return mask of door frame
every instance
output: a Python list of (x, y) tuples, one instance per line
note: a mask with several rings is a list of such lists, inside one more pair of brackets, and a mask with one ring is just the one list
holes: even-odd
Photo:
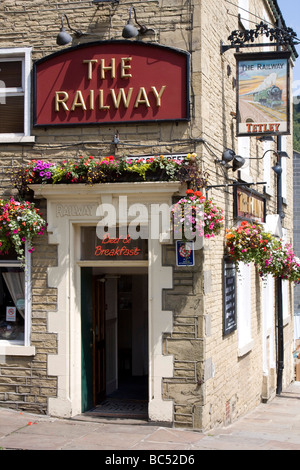
[[(182, 192), (182, 184), (178, 182), (161, 182), (124, 183), (107, 183), (103, 185), (30, 185), (35, 197), (46, 199), (48, 244), (57, 250), (57, 263), (47, 268), (48, 286), (57, 290), (57, 307), (47, 314), (49, 332), (57, 335), (58, 347), (57, 351), (48, 354), (47, 360), (48, 374), (57, 378), (57, 395), (48, 399), (48, 413), (53, 416), (69, 418), (81, 414), (81, 305), (81, 280), (80, 267), (111, 266), (111, 262), (87, 261), (80, 260), (81, 237), (80, 228), (84, 226), (98, 226), (101, 206), (107, 203), (114, 205), (117, 215), (120, 195), (127, 197), (127, 207), (136, 203), (137, 193), (141, 202), (149, 207), (152, 203), (158, 207), (164, 204), (171, 206), (173, 196)], [(135, 261), (133, 266), (148, 267), (149, 361), (149, 400), (148, 411), (150, 421), (173, 422), (173, 399), (162, 399), (162, 382), (164, 378), (174, 377), (174, 356), (163, 352), (163, 335), (173, 330), (173, 310), (164, 310), (162, 301), (164, 289), (173, 289), (173, 269), (163, 256), (162, 244), (169, 242), (163, 237), (148, 237), (148, 261)], [(151, 234), (152, 216), (148, 213), (145, 222), (149, 227)], [(132, 266), (132, 261), (118, 261), (119, 266)], [(154, 222), (156, 213), (152, 215)]]
[[(124, 269), (120, 275), (133, 275), (142, 273), (147, 275), (148, 289), (147, 312), (148, 322), (147, 320), (148, 340), (148, 353), (147, 357), (148, 363), (148, 382), (150, 371), (149, 326), (149, 269), (148, 262), (141, 262), (139, 266), (132, 262), (110, 262), (109, 267), (105, 262), (89, 263), (84, 261), (84, 266), (80, 266), (80, 276), (81, 288), (83, 288), (82, 280), (83, 278), (83, 269), (88, 270), (91, 284), (89, 294), (92, 298), (92, 305), (89, 312), (84, 311), (83, 291), (81, 294), (81, 307), (80, 311), (81, 323), (81, 331), (84, 332), (83, 315), (86, 315), (89, 319), (90, 324), (88, 328), (85, 328), (85, 334), (90, 335), (85, 346), (85, 353), (89, 355), (91, 372), (86, 381), (93, 389), (83, 391), (91, 398), (87, 401), (92, 405), (81, 410), (82, 413), (96, 406), (104, 400), (106, 396), (106, 387), (107, 383), (106, 376), (106, 354), (107, 348), (106, 339), (106, 323), (108, 319), (106, 314), (107, 308), (107, 301), (105, 292), (105, 288), (108, 280), (117, 276), (115, 273), (109, 274), (105, 268)], [(102, 370), (98, 369), (99, 364), (96, 359), (97, 349), (96, 345), (97, 333), (96, 328), (99, 321), (102, 325), (102, 331), (104, 335), (102, 338)], [(97, 303), (99, 303), (99, 298), (97, 298), (97, 287), (102, 286), (102, 302), (101, 306), (102, 310), (100, 317), (97, 317)], [(116, 339), (115, 350), (116, 359), (116, 380), (118, 384), (118, 339)], [(82, 395), (84, 385), (83, 378), (85, 374), (83, 362), (81, 362), (81, 393)], [(93, 268), (100, 268), (104, 271), (100, 274), (93, 273)], [(99, 378), (102, 385), (102, 389), (98, 391), (99, 385)], [(132, 268), (139, 268), (137, 272), (132, 273)], [(143, 267), (143, 271), (139, 270)], [(82, 340), (82, 348), (84, 347)], [(100, 335), (100, 328), (98, 332)]]

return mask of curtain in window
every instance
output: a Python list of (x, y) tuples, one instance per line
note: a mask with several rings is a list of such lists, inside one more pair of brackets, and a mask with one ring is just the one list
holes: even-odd
[(23, 319), (25, 316), (25, 272), (8, 272), (6, 273), (2, 273), (6, 284), (14, 303), (17, 308)]

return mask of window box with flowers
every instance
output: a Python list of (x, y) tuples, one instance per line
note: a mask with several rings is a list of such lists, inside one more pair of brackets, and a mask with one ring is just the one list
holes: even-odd
[(29, 184), (86, 184), (91, 185), (105, 183), (138, 182), (149, 181), (179, 181), (187, 184), (192, 187), (202, 187), (206, 185), (206, 174), (202, 173), (198, 166), (196, 154), (189, 154), (185, 157), (177, 158), (161, 156), (138, 158), (127, 158), (125, 157), (118, 159), (111, 155), (107, 157), (96, 159), (92, 156), (75, 159), (69, 159), (62, 162), (50, 162), (39, 160), (33, 160), (26, 165), (11, 170), (10, 174), (12, 182), (22, 196), (27, 195)]

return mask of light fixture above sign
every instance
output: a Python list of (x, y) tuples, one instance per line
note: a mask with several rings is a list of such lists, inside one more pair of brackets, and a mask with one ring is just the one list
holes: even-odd
[(68, 18), (66, 14), (63, 14), (61, 18), (61, 28), (56, 41), (58, 45), (66, 45), (72, 42), (72, 37), (68, 32), (67, 34), (66, 30), (64, 26), (63, 19), (65, 17), (67, 23), (70, 30), (73, 31), (76, 37), (80, 37), (85, 33), (82, 33), (82, 31), (71, 28)]
[[(156, 34), (155, 30), (151, 28), (147, 28), (145, 25), (141, 25), (137, 20), (136, 12), (135, 8), (132, 5), (130, 8), (129, 17), (127, 25), (123, 28), (122, 36), (127, 39), (133, 38), (138, 36), (139, 35), (143, 35), (150, 31), (154, 32)], [(133, 10), (135, 21), (135, 22), (139, 27), (139, 29), (136, 28), (133, 21), (132, 16), (132, 12)]]

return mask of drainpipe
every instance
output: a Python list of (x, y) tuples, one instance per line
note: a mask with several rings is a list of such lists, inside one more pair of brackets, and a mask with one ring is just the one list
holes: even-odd
[[(282, 279), (278, 277), (277, 284), (277, 306), (278, 310), (277, 319), (277, 327), (278, 331), (277, 338), (278, 343), (277, 348), (277, 387), (276, 391), (277, 395), (280, 395), (282, 391), (282, 386), (284, 363), (284, 344), (283, 321), (283, 316), (282, 293)], [(277, 174), (277, 205), (278, 213), (280, 217), (281, 227), (284, 216), (282, 208), (282, 170), (281, 161), (282, 139), (280, 135), (277, 138), (278, 164), (280, 170)], [(277, 25), (281, 28), (283, 27), (282, 20), (281, 16), (278, 13), (277, 21)], [(279, 52), (282, 48), (278, 45), (277, 49)]]
[[(277, 322), (278, 336), (277, 340), (278, 342), (277, 349), (278, 347), (277, 358), (277, 389), (276, 391), (277, 395), (280, 395), (282, 391), (282, 383), (284, 364), (284, 345), (283, 322), (283, 315), (282, 292), (282, 279), (278, 277), (277, 282), (277, 309), (278, 307)], [(278, 213), (280, 217), (281, 225), (284, 215), (282, 208), (282, 171), (277, 172), (277, 203)], [(278, 136), (277, 140), (278, 160), (278, 166), (281, 170), (281, 136)]]

